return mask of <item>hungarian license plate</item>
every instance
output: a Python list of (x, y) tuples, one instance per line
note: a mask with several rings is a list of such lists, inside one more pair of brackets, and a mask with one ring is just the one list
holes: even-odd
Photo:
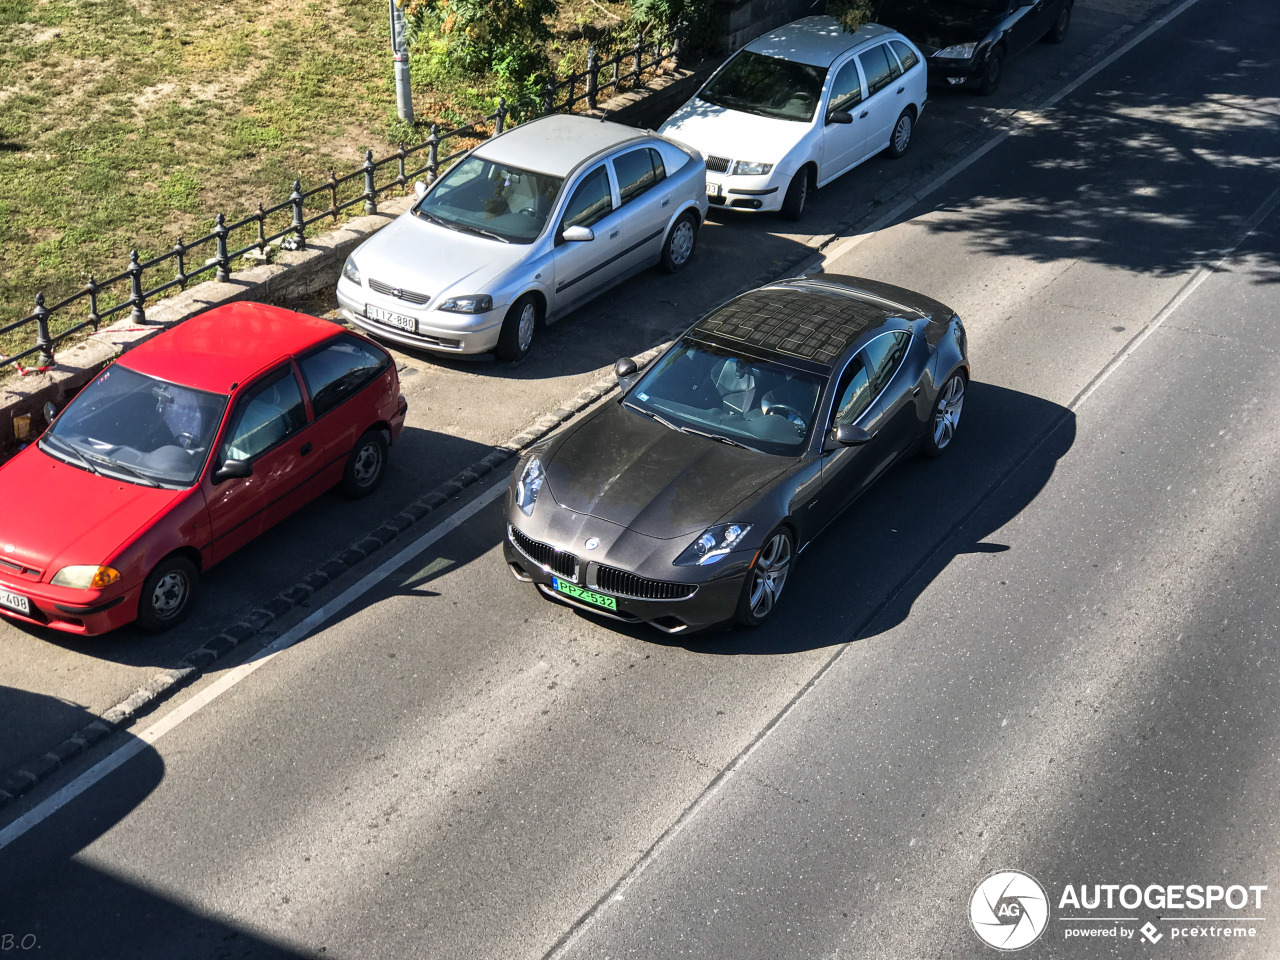
[(27, 597), (0, 588), (0, 605), (29, 616), (31, 612), (30, 602)]
[(713, 196), (718, 197), (722, 195), (722, 188), (719, 183), (707, 182), (706, 185), (706, 194), (709, 196)]
[(399, 314), (371, 305), (366, 305), (366, 315), (371, 319), (410, 332), (417, 332), (417, 322), (415, 318)]
[(555, 590), (582, 602), (616, 612), (616, 600), (612, 597), (600, 594), (565, 581), (557, 577), (552, 577), (552, 585)]

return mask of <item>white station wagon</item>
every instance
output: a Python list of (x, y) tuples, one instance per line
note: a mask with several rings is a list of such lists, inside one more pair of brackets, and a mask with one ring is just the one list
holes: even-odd
[(659, 132), (698, 149), (706, 156), (708, 193), (713, 204), (741, 210), (780, 210), (788, 219), (799, 220), (810, 193), (883, 150), (897, 158), (906, 151), (927, 98), (927, 70), (922, 52), (902, 34), (878, 24), (866, 24), (850, 34), (830, 16), (810, 16), (784, 26), (749, 43), (723, 64), (697, 93), (662, 125)]
[(650, 132), (582, 116), (556, 115), (521, 124), (483, 143), (457, 162), (429, 188), (418, 183), (419, 201), (408, 211), (364, 242), (347, 260), (336, 289), (343, 315), (377, 338), (432, 351), (465, 354), (494, 351), (504, 360), (519, 360), (529, 352), (538, 323), (557, 318), (633, 274), (656, 263), (673, 273), (689, 262), (707, 207), (704, 160), (699, 154)]

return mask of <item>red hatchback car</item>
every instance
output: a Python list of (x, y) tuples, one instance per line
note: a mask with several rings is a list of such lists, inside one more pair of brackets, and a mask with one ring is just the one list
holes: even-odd
[(0, 519), (0, 615), (78, 634), (100, 634), (136, 620), (143, 629), (158, 631), (176, 624), (192, 607), (199, 574), (335, 484), (355, 498), (372, 492), (384, 475), (389, 446), (402, 432), (407, 408), (393, 360), (383, 348), (328, 321), (254, 303), (235, 303), (209, 311), (145, 342), (108, 367), (70, 402), (37, 442), (0, 467), (0, 502), (11, 505)]

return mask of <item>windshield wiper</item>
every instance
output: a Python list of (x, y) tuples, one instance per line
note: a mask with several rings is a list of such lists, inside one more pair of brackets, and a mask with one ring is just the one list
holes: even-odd
[(683, 427), (678, 429), (682, 432), (702, 437), (718, 442), (759, 453), (760, 451), (741, 442), (733, 439), (727, 436), (697, 430), (691, 427)]
[(459, 222), (454, 225), (455, 229), (472, 233), (494, 239), (504, 243), (509, 244), (511, 241), (498, 233), (471, 225)]
[(69, 442), (53, 434), (49, 433), (41, 439), (47, 444), (52, 445), (56, 442), (57, 448), (73, 457), (79, 463), (91, 472), (101, 475), (101, 471), (77, 448)]
[(143, 484), (154, 487), (161, 486), (158, 482), (133, 468), (120, 462), (106, 458), (89, 455), (85, 455), (91, 459), (106, 466), (120, 471), (136, 479)]
[(671, 430), (678, 432), (684, 432), (684, 428), (679, 427), (655, 413), (649, 410), (642, 409), (634, 404), (624, 401), (623, 405), (629, 409), (633, 410), (654, 420)]

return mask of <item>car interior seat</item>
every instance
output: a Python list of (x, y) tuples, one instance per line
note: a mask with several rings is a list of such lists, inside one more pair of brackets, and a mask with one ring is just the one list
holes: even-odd
[(732, 412), (743, 414), (751, 407), (754, 400), (756, 387), (756, 378), (752, 369), (748, 363), (738, 358), (729, 357), (717, 364), (712, 370), (712, 378), (723, 405)]

